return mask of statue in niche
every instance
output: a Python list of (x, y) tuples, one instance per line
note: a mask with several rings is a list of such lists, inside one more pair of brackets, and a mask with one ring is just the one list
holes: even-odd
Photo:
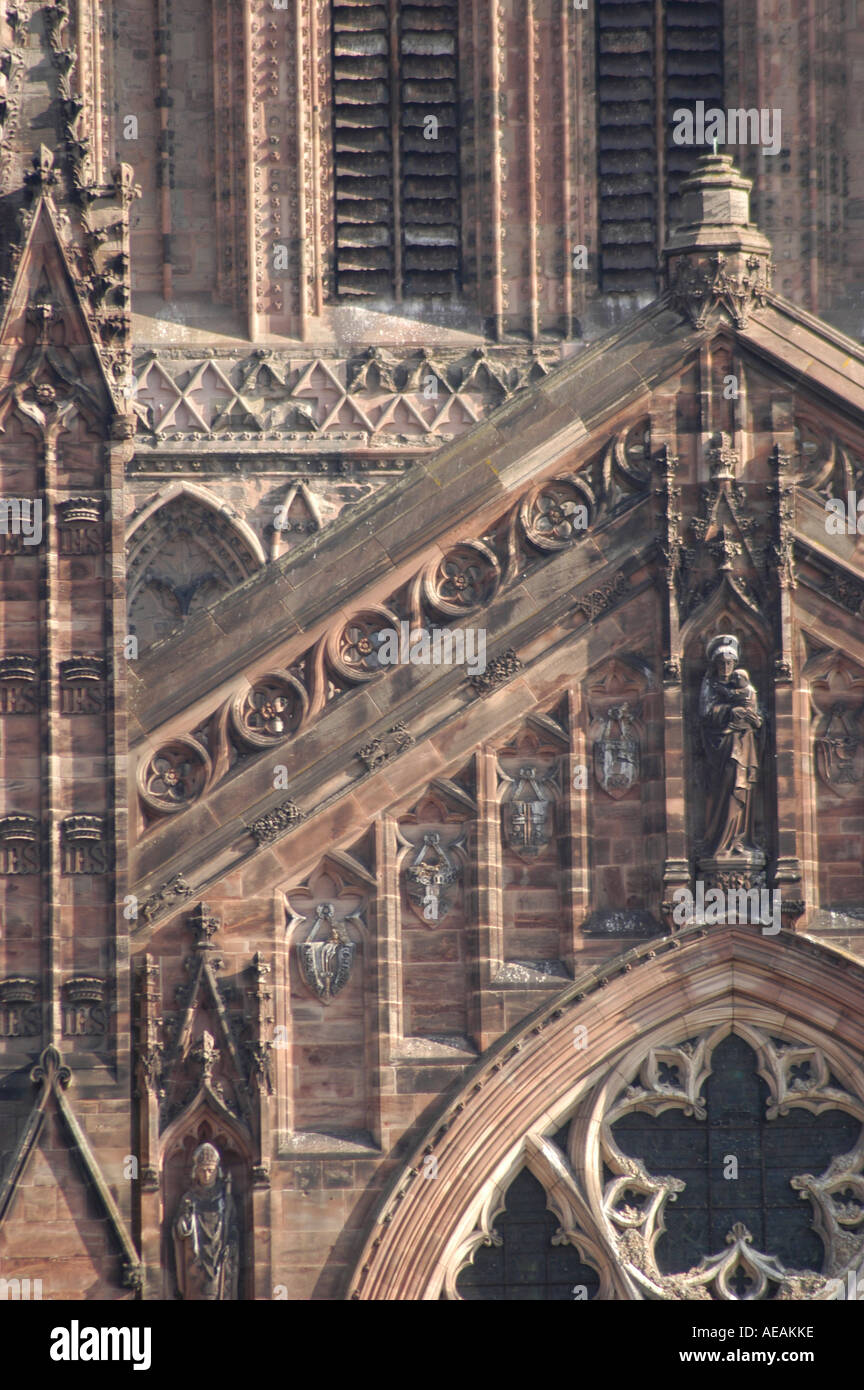
[(186, 1301), (228, 1301), (237, 1299), (239, 1268), (239, 1230), (230, 1176), (223, 1173), (218, 1150), (211, 1143), (203, 1143), (192, 1154), (192, 1185), (182, 1196), (173, 1222), (173, 1233), (177, 1281), (181, 1298)]
[(738, 666), (739, 646), (736, 636), (724, 634), (713, 638), (707, 649), (708, 667), (700, 689), (699, 714), (706, 765), (706, 812), (703, 853), (710, 856), (760, 853), (752, 841), (755, 791), (759, 770), (759, 750), (757, 735), (763, 724), (755, 689), (746, 670)]

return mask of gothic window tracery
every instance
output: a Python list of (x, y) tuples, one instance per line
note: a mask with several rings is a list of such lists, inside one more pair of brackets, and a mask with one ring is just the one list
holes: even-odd
[(536, 1177), (525, 1167), (507, 1190), (505, 1211), (496, 1220), (488, 1240), (476, 1250), (473, 1261), (462, 1270), (457, 1281), (458, 1295), (465, 1301), (585, 1301), (596, 1297), (600, 1283), (597, 1272), (583, 1261), (578, 1251), (566, 1238), (554, 1213), (548, 1209), (546, 1192)]
[[(704, 1253), (722, 1250), (736, 1221), (742, 1221), (752, 1236), (754, 1246), (779, 1258), (788, 1267), (804, 1266), (821, 1273), (824, 1250), (812, 1224), (812, 1212), (792, 1183), (801, 1171), (824, 1172), (834, 1155), (854, 1148), (861, 1123), (839, 1109), (816, 1114), (793, 1108), (768, 1120), (769, 1088), (757, 1072), (757, 1056), (744, 1040), (731, 1034), (715, 1048), (705, 1086), (705, 1114), (702, 1120), (675, 1107), (660, 1114), (630, 1113), (614, 1124), (613, 1135), (622, 1152), (642, 1162), (651, 1174), (673, 1173), (687, 1184), (668, 1205), (664, 1216), (666, 1229), (655, 1246), (658, 1269), (666, 1276), (698, 1264)], [(673, 1062), (660, 1065), (661, 1085), (675, 1086), (679, 1073)], [(812, 1064), (805, 1058), (791, 1069), (804, 1085), (812, 1080)], [(745, 1289), (751, 1278), (743, 1271), (738, 1281)]]
[(835, 1077), (821, 1048), (783, 1040), (743, 1024), (732, 1033), (722, 1028), (671, 1047), (651, 1049), (633, 1081), (606, 1105), (600, 1129), (599, 1151), (587, 1160), (603, 1172), (602, 1219), (608, 1241), (638, 1297), (735, 1301), (841, 1298), (847, 1272), (858, 1267), (864, 1247), (864, 1104)]
[(852, 1281), (860, 1281), (864, 1256), (864, 1108), (849, 1058), (837, 1067), (818, 1043), (793, 1040), (745, 1022), (710, 1028), (682, 1041), (654, 1045), (634, 1054), (580, 1101), (566, 1124), (549, 1137), (539, 1130), (526, 1133), (504, 1172), (488, 1180), (449, 1251), (441, 1296), (469, 1300), (555, 1299), (744, 1301), (835, 1300), (846, 1298)]
[(159, 640), (183, 625), (188, 616), (208, 606), (254, 573), (262, 561), (229, 518), (192, 494), (182, 493), (170, 498), (150, 513), (132, 533), (128, 543), (127, 594), (130, 632), (136, 636), (142, 647)]

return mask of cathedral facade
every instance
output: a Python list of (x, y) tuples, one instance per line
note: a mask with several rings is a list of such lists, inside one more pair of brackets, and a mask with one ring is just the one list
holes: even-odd
[(864, 108), (858, 100), (864, 38), (849, 0), (311, 0), (5, 0), (0, 16), (0, 1272), (6, 1296), (85, 1300), (833, 1300), (857, 1297), (864, 1266), (864, 520)]

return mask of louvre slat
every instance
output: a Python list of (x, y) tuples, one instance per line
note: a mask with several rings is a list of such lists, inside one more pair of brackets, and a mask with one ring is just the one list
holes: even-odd
[(698, 100), (705, 101), (706, 108), (723, 106), (723, 15), (720, 0), (687, 0), (686, 4), (672, 3), (667, 6), (665, 23), (667, 124), (666, 196), (672, 226), (677, 218), (677, 197), (681, 182), (689, 175), (704, 147), (674, 145), (672, 138), (674, 110), (686, 107), (692, 110)]
[(400, 187), (403, 288), (404, 296), (450, 295), (458, 290), (460, 265), (458, 95), (458, 6), (451, 0), (430, 0), (400, 4), (398, 56), (390, 52), (389, 10), (377, 0), (342, 0), (333, 6), (333, 128), (336, 220), (335, 253), (337, 295), (383, 295), (393, 292), (394, 160), (392, 145), (390, 102), (393, 82), (399, 80)]
[(458, 291), (460, 266), (458, 105), (457, 6), (431, 0), (424, 4), (402, 4), (400, 16), (400, 58), (401, 98), (400, 125), (403, 268), (405, 297), (450, 295)]
[(635, 291), (654, 286), (655, 191), (657, 175), (655, 100), (654, 11), (650, 3), (623, 3), (619, 0), (597, 0), (597, 135), (599, 192), (599, 238), (601, 287), (608, 292)]
[(691, 170), (700, 151), (672, 144), (673, 111), (702, 99), (709, 105), (722, 105), (722, 0), (671, 0), (664, 6), (663, 73), (665, 112), (665, 190), (657, 189), (660, 154), (657, 148), (657, 64), (654, 6), (645, 0), (597, 0), (597, 140), (600, 205), (599, 212), (600, 272), (602, 289), (615, 292), (656, 288), (657, 234), (657, 198), (666, 197), (667, 223), (674, 223), (676, 197), (681, 181)]
[(342, 0), (333, 7), (333, 126), (335, 193), (335, 266), (337, 295), (374, 296), (388, 293), (392, 286), (392, 203), (393, 163), (390, 132), (390, 56), (388, 15), (386, 7), (371, 0)]

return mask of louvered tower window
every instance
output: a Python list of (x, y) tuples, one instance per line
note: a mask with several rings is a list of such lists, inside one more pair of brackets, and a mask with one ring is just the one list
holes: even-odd
[(677, 221), (677, 191), (704, 148), (674, 145), (672, 112), (704, 100), (706, 107), (723, 107), (723, 0), (597, 0), (597, 147), (598, 153), (600, 285), (605, 292), (656, 291), (658, 259), (670, 227)]
[(675, 145), (672, 139), (673, 112), (680, 108), (694, 109), (697, 100), (704, 100), (706, 109), (723, 106), (723, 23), (722, 0), (669, 0), (665, 16), (666, 186), (673, 222), (675, 217), (675, 200), (680, 184), (692, 170), (695, 161), (705, 149)]
[(396, 300), (454, 295), (460, 288), (460, 215), (458, 117), (458, 5), (455, 0), (337, 0), (333, 5), (334, 162), (336, 197), (336, 290), (339, 297), (391, 297)]
[(655, 21), (653, 0), (601, 0), (597, 12), (597, 90), (598, 96), (599, 230), (602, 288), (607, 291), (634, 291), (655, 286), (656, 224), (655, 206), (658, 172), (656, 141)]

